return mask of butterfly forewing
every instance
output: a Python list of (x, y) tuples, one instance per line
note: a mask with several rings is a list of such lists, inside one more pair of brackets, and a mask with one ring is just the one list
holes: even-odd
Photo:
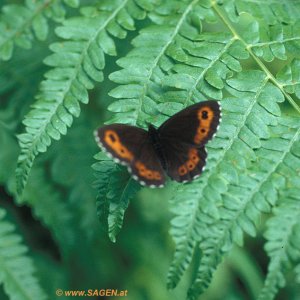
[(205, 145), (213, 136), (217, 130), (218, 126), (220, 122), (221, 112), (219, 102), (211, 100), (194, 104), (176, 114), (169, 119), (158, 128), (160, 136), (164, 139), (175, 140), (180, 144), (180, 142), (201, 147)]
[(148, 132), (137, 127), (121, 124), (114, 124), (110, 125), (107, 125), (97, 130), (95, 134), (96, 139), (101, 148), (105, 150), (108, 154), (112, 156), (115, 161), (128, 166), (128, 170), (132, 173), (134, 179), (138, 180), (142, 185), (146, 185), (154, 187), (162, 186), (165, 181), (165, 174), (160, 162), (149, 140)]
[(140, 145), (144, 143), (147, 139), (148, 134), (146, 130), (132, 126), (121, 124), (111, 124), (98, 129), (95, 134), (96, 139), (99, 145), (115, 159), (115, 161), (120, 162), (127, 165), (131, 164), (135, 158), (137, 152), (139, 151)]

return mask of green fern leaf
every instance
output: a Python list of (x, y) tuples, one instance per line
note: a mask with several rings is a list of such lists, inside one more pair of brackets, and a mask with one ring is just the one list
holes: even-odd
[[(218, 207), (222, 202), (222, 196), (228, 189), (228, 183), (237, 185), (240, 181), (238, 174), (241, 170), (249, 167), (252, 161), (257, 160), (254, 150), (262, 147), (261, 139), (269, 137), (268, 126), (277, 124), (276, 117), (263, 106), (270, 95), (273, 102), (269, 110), (278, 112), (276, 102), (283, 102), (283, 96), (277, 88), (267, 82), (267, 78), (262, 72), (256, 71), (240, 72), (236, 77), (227, 80), (226, 88), (234, 97), (222, 100), (223, 114), (223, 120), (218, 135), (210, 144), (209, 150), (208, 171), (201, 176), (200, 180), (188, 185), (179, 187), (175, 192), (175, 201), (172, 205), (177, 215), (173, 222), (176, 232), (171, 231), (177, 245), (174, 261), (171, 265), (168, 280), (170, 288), (176, 286), (181, 276), (191, 260), (196, 241), (200, 242), (203, 234), (207, 231), (205, 223), (211, 223), (219, 218), (220, 214)], [(176, 208), (179, 202), (194, 207), (193, 212), (188, 218), (183, 215), (185, 210)], [(246, 220), (241, 220), (244, 227), (249, 233), (253, 233), (253, 226)], [(177, 236), (181, 236), (180, 241), (176, 241)], [(187, 201), (186, 193), (191, 195)], [(185, 219), (184, 224), (179, 220)], [(201, 211), (206, 215), (203, 217)], [(202, 195), (201, 199), (198, 195)]]
[[(57, 240), (59, 245), (61, 245), (60, 249), (64, 250), (66, 252), (70, 251), (74, 245), (75, 241), (75, 236), (72, 227), (73, 224), (70, 209), (63, 201), (62, 196), (57, 190), (55, 186), (47, 177), (44, 169), (41, 165), (37, 165), (32, 171), (32, 176), (28, 188), (24, 193), (21, 203), (25, 203), (32, 207), (34, 215), (46, 225), (51, 231), (53, 235)], [(57, 211), (64, 213), (58, 215)]]
[[(42, 41), (46, 39), (49, 31), (48, 24), (48, 17), (55, 21), (59, 22), (63, 20), (65, 13), (62, 3), (62, 1), (48, 1), (44, 0), (36, 1), (30, 1), (26, 0), (24, 5), (19, 5), (15, 4), (7, 5), (2, 8), (2, 13), (0, 21), (0, 59), (5, 60), (9, 60), (11, 57), (13, 52), (14, 44), (20, 47), (27, 49), (31, 48), (34, 37)], [(75, 7), (79, 6), (78, 0), (73, 1), (64, 1), (68, 6)]]
[[(270, 210), (271, 204), (261, 200), (261, 194), (249, 199), (248, 217), (244, 212), (244, 205), (236, 210), (240, 212), (229, 227), (229, 232), (225, 232), (222, 224), (211, 231), (207, 229), (210, 224), (216, 223), (223, 212), (221, 208), (225, 200), (230, 212), (230, 197), (235, 198), (232, 209), (247, 200), (236, 196), (258, 183), (255, 179), (240, 175), (241, 170), (250, 168), (259, 158), (258, 151), (269, 147), (265, 140), (271, 139), (270, 126), (277, 126), (281, 111), (278, 104), (284, 101), (284, 96), (298, 107), (282, 88), (279, 80), (271, 76), (269, 71), (257, 57), (261, 56), (266, 60), (277, 58), (284, 59), (288, 48), (281, 51), (274, 49), (269, 59), (266, 50), (260, 56), (257, 48), (265, 46), (258, 43), (266, 42), (271, 49), (277, 42), (282, 46), (289, 42), (289, 38), (298, 38), (298, 30), (291, 26), (285, 31), (290, 33), (283, 42), (277, 33), (286, 30), (278, 25), (272, 32), (270, 45), (263, 34), (259, 35), (259, 23), (252, 19), (246, 26), (250, 28), (248, 34), (238, 35), (224, 18), (224, 21), (232, 33), (210, 33), (200, 34), (193, 29), (187, 34), (183, 28), (190, 25), (189, 20), (190, 13), (198, 6), (195, 2), (182, 4), (179, 16), (165, 17), (159, 14), (160, 7), (152, 15), (152, 19), (161, 25), (143, 29), (138, 37), (133, 40), (134, 50), (117, 62), (123, 69), (112, 74), (110, 78), (121, 85), (114, 89), (109, 95), (119, 99), (108, 108), (116, 113), (111, 121), (143, 126), (147, 120), (159, 126), (166, 117), (170, 116), (187, 105), (206, 98), (222, 99), (224, 90), (232, 96), (222, 100), (224, 116), (220, 131), (209, 147), (208, 171), (197, 181), (188, 185), (174, 185), (174, 201), (171, 205), (176, 216), (172, 222), (171, 232), (176, 244), (176, 250), (168, 278), (168, 288), (174, 288), (191, 261), (195, 247), (199, 243), (207, 259), (204, 263), (204, 271), (200, 270), (197, 278), (190, 290), (189, 297), (193, 297), (206, 288), (211, 279), (212, 274), (225, 252), (229, 251), (233, 242), (242, 243), (244, 231), (251, 235), (256, 235), (255, 222), (260, 214)], [(239, 61), (250, 56), (256, 60), (262, 71), (255, 70), (243, 72)], [(223, 18), (223, 13), (216, 4), (208, 4), (206, 10)], [(281, 151), (288, 151), (284, 142)], [(232, 233), (232, 242), (228, 242), (228, 238)], [(276, 156), (276, 163), (282, 157)], [(273, 192), (273, 186), (268, 188)], [(216, 247), (216, 252), (210, 252)], [(172, 27), (173, 21), (177, 26)]]
[[(116, 122), (143, 125), (150, 120), (153, 124), (158, 125), (166, 118), (166, 115), (171, 115), (189, 103), (185, 95), (178, 98), (184, 103), (173, 103), (170, 106), (168, 102), (161, 103), (160, 95), (162, 90), (161, 84), (164, 79), (164, 75), (170, 71), (174, 66), (174, 61), (181, 62), (180, 46), (184, 44), (187, 49), (193, 50), (193, 44), (188, 41), (192, 34), (198, 36), (199, 31), (191, 26), (193, 16), (198, 13), (198, 18), (204, 18), (211, 15), (209, 12), (210, 3), (204, 1), (200, 5), (197, 0), (190, 3), (173, 1), (175, 5), (164, 4), (156, 9), (151, 15), (151, 19), (160, 24), (148, 27), (142, 30), (139, 35), (132, 42), (134, 49), (125, 57), (116, 62), (124, 69), (110, 74), (110, 79), (120, 84), (119, 86), (111, 91), (110, 95), (118, 99), (108, 108), (116, 113), (110, 122)], [(231, 67), (240, 71), (240, 67), (239, 63), (228, 55), (224, 60)], [(100, 181), (104, 182), (103, 186), (107, 187), (106, 183), (108, 178), (105, 172), (103, 175), (99, 174)], [(107, 208), (109, 203), (104, 200), (99, 205), (99, 207), (104, 207), (104, 212), (108, 213)], [(228, 35), (214, 37), (215, 42), (216, 40), (228, 41)], [(234, 46), (231, 50), (238, 49), (238, 46)], [(239, 57), (243, 55), (240, 50)], [(211, 67), (213, 64), (207, 63)], [(178, 79), (178, 81), (183, 82), (183, 80)], [(210, 38), (207, 36), (202, 39)], [(181, 54), (185, 57), (188, 55)], [(244, 52), (244, 56), (248, 54)]]
[(299, 285), (300, 281), (300, 264), (298, 264), (294, 269), (296, 277), (296, 281)]
[(268, 62), (272, 61), (276, 58), (282, 60), (286, 60), (288, 54), (292, 54), (299, 57), (300, 41), (300, 23), (290, 25), (286, 25), (278, 24), (271, 26), (263, 26), (255, 19), (251, 16), (247, 16), (247, 20), (243, 20), (237, 24), (240, 36), (241, 36), (249, 49), (251, 49), (256, 56), (263, 59)]
[[(68, 135), (64, 137), (48, 151), (48, 155), (52, 158), (49, 162), (50, 167), (51, 179), (66, 191), (65, 196), (67, 199), (67, 208), (72, 212), (73, 220), (72, 225), (73, 231), (80, 231), (83, 239), (85, 236), (90, 240), (95, 239), (98, 234), (98, 220), (95, 213), (95, 201), (96, 193), (91, 184), (94, 178), (90, 165), (94, 162), (93, 157), (97, 147), (92, 134), (95, 124), (90, 116), (84, 110), (78, 119), (76, 119), (72, 127), (68, 132)], [(81, 143), (82, 137), (84, 137), (84, 143)], [(29, 179), (28, 190), (31, 181)], [(26, 194), (27, 187), (24, 192)], [(76, 163), (73, 162), (75, 158)]]
[(93, 165), (93, 169), (96, 171), (95, 175), (96, 177), (95, 186), (98, 192), (97, 199), (97, 210), (100, 221), (105, 232), (107, 232), (112, 242), (116, 242), (116, 237), (122, 226), (125, 210), (127, 209), (129, 202), (134, 196), (140, 188), (139, 184), (131, 178), (126, 169), (117, 165), (113, 162), (107, 159), (107, 157), (100, 152), (95, 158), (100, 161)]
[(20, 236), (16, 234), (14, 226), (9, 222), (5, 220), (5, 210), (1, 208), (0, 211), (0, 282), (3, 283), (5, 291), (11, 300), (25, 300), (40, 299), (42, 300), (47, 298), (34, 275), (35, 269), (32, 261), (27, 255), (27, 249), (21, 242)]
[[(179, 62), (184, 61), (188, 63), (188, 51), (194, 51), (190, 56), (193, 56), (196, 47), (188, 40), (193, 36), (198, 36), (199, 30), (191, 26), (192, 18), (198, 11), (198, 22), (202, 17), (204, 19), (206, 15), (210, 15), (209, 3), (205, 0), (202, 4), (197, 1), (192, 1), (191, 3), (174, 1), (174, 3), (165, 3), (157, 8), (150, 16), (153, 21), (160, 24), (150, 26), (142, 30), (139, 35), (132, 42), (134, 49), (125, 57), (118, 60), (117, 62), (123, 69), (115, 72), (110, 75), (110, 79), (121, 85), (111, 91), (110, 95), (118, 99), (108, 109), (116, 113), (114, 117), (110, 122), (118, 122), (144, 126), (145, 122), (150, 121), (157, 126), (166, 118), (157, 116), (159, 111), (164, 110), (165, 102), (160, 107), (162, 89), (161, 84), (168, 86), (168, 81), (164, 80), (165, 74), (169, 72), (174, 66), (174, 61)], [(180, 84), (189, 85), (189, 80), (188, 76), (182, 78), (174, 75), (169, 81), (176, 80), (175, 84)], [(202, 62), (200, 60), (190, 58), (190, 64), (198, 65)], [(221, 38), (226, 40), (227, 36)], [(182, 102), (184, 97), (180, 97)]]
[[(219, 99), (223, 108), (223, 120), (218, 134), (208, 145), (208, 169), (198, 180), (186, 185), (172, 184), (174, 196), (170, 206), (175, 215), (172, 224), (171, 233), (176, 244), (176, 249), (168, 277), (168, 288), (174, 288), (191, 262), (195, 248), (198, 244), (203, 255), (194, 281), (188, 293), (188, 298), (193, 299), (206, 289), (211, 280), (213, 274), (225, 253), (231, 249), (233, 243), (242, 244), (244, 232), (252, 236), (256, 235), (256, 223), (262, 213), (269, 212), (277, 200), (277, 191), (285, 186), (285, 182), (277, 173), (290, 152), (298, 134), (296, 121), (289, 122), (282, 114), (280, 104), (286, 99), (300, 112), (298, 104), (290, 94), (296, 94), (298, 82), (297, 59), (291, 66), (286, 68), (275, 77), (262, 60), (270, 61), (276, 58), (284, 60), (298, 48), (299, 35), (298, 24), (291, 22), (287, 25), (276, 23), (262, 31), (262, 21), (255, 16), (245, 21), (241, 17), (237, 18), (235, 26), (227, 20), (225, 2), (223, 7), (215, 2), (204, 1), (200, 4), (196, 1), (178, 3), (175, 0), (172, 6), (164, 3), (151, 13), (151, 18), (156, 24), (144, 29), (140, 33), (133, 41), (134, 50), (116, 62), (123, 68), (110, 75), (110, 79), (119, 84), (110, 94), (117, 99), (109, 108), (115, 115), (109, 122), (127, 123), (144, 127), (146, 122), (159, 126), (165, 119), (190, 104), (209, 98)], [(211, 17), (211, 22), (220, 19), (229, 32), (211, 33), (200, 33), (203, 10)], [(240, 60), (252, 58), (259, 69), (243, 71)], [(103, 202), (107, 215), (109, 202)], [(193, 18), (196, 11), (200, 12), (197, 19)], [(247, 30), (242, 30), (243, 23)]]
[(260, 220), (261, 214), (270, 212), (271, 208), (277, 201), (279, 192), (284, 186), (284, 178), (278, 175), (282, 173), (282, 167), (286, 165), (291, 158), (291, 153), (294, 148), (298, 147), (300, 133), (298, 119), (290, 120), (286, 118), (281, 118), (278, 125), (271, 128), (271, 136), (268, 140), (262, 141), (262, 147), (255, 151), (256, 159), (251, 165), (246, 173), (239, 178), (239, 187), (235, 184), (229, 184), (226, 192), (223, 196), (223, 204), (220, 208), (221, 219), (214, 222), (211, 220), (206, 226), (202, 224), (204, 232), (200, 244), (200, 248), (203, 252), (203, 256), (201, 260), (197, 276), (189, 292), (191, 299), (196, 295), (204, 291), (208, 286), (212, 278), (212, 274), (220, 262), (224, 254), (230, 250), (234, 242), (242, 246), (243, 232), (245, 232), (252, 236), (256, 235), (256, 225)]
[[(268, 228), (265, 234), (267, 241), (265, 248), (270, 258), (270, 262), (268, 268), (268, 273), (265, 282), (265, 284), (259, 296), (260, 300), (274, 299), (278, 289), (285, 286), (285, 272), (292, 268), (292, 262), (296, 264), (300, 262), (300, 208), (299, 187), (291, 193), (291, 190), (284, 191), (280, 194), (282, 199), (277, 207), (273, 208), (274, 216), (268, 220), (267, 224)], [(300, 143), (299, 139), (293, 153), (290, 154), (289, 160), (296, 170), (294, 163), (296, 159), (299, 167), (300, 164), (300, 153), (299, 151)]]
[(104, 54), (115, 55), (116, 51), (114, 42), (110, 35), (123, 38), (127, 29), (135, 29), (130, 25), (133, 21), (127, 21), (131, 11), (137, 17), (142, 18), (141, 9), (137, 7), (137, 4), (143, 5), (143, 1), (134, 2), (126, 0), (102, 1), (97, 8), (87, 7), (82, 9), (83, 16), (65, 20), (62, 27), (58, 27), (56, 31), (57, 35), (66, 41), (51, 44), (51, 49), (54, 53), (45, 59), (45, 63), (55, 68), (45, 74), (46, 79), (41, 83), (39, 95), (35, 104), (23, 122), (26, 127), (26, 132), (18, 136), (21, 149), (16, 172), (18, 194), (22, 193), (34, 160), (38, 153), (45, 152), (51, 143), (52, 139), (59, 140), (61, 136), (67, 133), (67, 128), (72, 125), (73, 117), (78, 117), (80, 113), (80, 102), (86, 104), (88, 100), (88, 89), (94, 88), (94, 81), (103, 81)]
[(299, 15), (300, 11), (300, 4), (296, 1), (275, 1), (271, 0), (263, 1), (239, 0), (224, 0), (222, 4), (227, 14), (231, 21), (235, 22), (238, 20), (239, 16), (246, 12), (267, 23), (267, 24), (274, 25), (277, 23), (282, 23), (289, 24), (294, 23), (297, 19)]
[(280, 83), (288, 94), (295, 94), (295, 95), (299, 100), (300, 98), (300, 75), (298, 71), (300, 66), (300, 60), (296, 59), (294, 60), (293, 60), (291, 64), (286, 66), (278, 73), (277, 78)]

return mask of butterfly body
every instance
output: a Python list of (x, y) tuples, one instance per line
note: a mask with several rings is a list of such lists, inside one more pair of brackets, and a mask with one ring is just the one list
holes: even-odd
[(123, 124), (113, 124), (104, 126), (95, 132), (95, 136), (98, 144), (118, 162), (128, 166), (128, 170), (132, 173), (134, 179), (138, 180), (142, 185), (146, 185), (152, 187), (159, 187), (163, 186), (166, 180), (166, 174), (174, 180), (181, 182), (185, 182), (190, 181), (199, 176), (203, 170), (207, 156), (204, 145), (212, 138), (218, 127), (221, 115), (220, 106), (217, 101), (210, 100), (195, 104), (179, 112), (170, 118), (157, 129), (151, 124), (147, 131), (137, 127)]
[(150, 124), (148, 128), (148, 134), (150, 142), (164, 170), (167, 170), (167, 165), (166, 156), (164, 150), (163, 144), (162, 143), (160, 134), (158, 130), (151, 124)]

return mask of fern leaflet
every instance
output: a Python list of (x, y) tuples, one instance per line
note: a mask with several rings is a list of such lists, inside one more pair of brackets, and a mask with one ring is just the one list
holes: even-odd
[[(33, 1), (27, 0), (24, 5), (13, 4), (7, 5), (2, 8), (2, 13), (0, 21), (0, 59), (5, 60), (9, 60), (11, 57), (13, 52), (14, 44), (20, 47), (27, 49), (31, 48), (32, 40), (36, 37), (37, 39), (42, 41), (46, 39), (48, 34), (49, 29), (47, 17), (57, 22), (61, 22), (64, 18), (65, 12), (61, 1), (45, 0)], [(78, 0), (63, 0), (66, 4), (72, 7), (78, 7)]]
[(109, 238), (114, 242), (116, 241), (116, 237), (122, 226), (125, 210), (127, 209), (129, 202), (134, 196), (140, 188), (139, 184), (131, 178), (126, 169), (117, 165), (109, 160), (101, 153), (95, 157), (100, 161), (94, 164), (92, 168), (96, 171), (95, 175), (97, 179), (95, 182), (95, 186), (98, 190), (97, 201), (97, 210), (99, 218), (103, 228), (108, 234)]
[(254, 237), (256, 233), (256, 225), (259, 222), (261, 214), (270, 212), (271, 208), (276, 203), (280, 189), (284, 188), (284, 179), (279, 177), (282, 166), (286, 165), (291, 158), (291, 151), (299, 142), (299, 138), (298, 121), (281, 118), (280, 123), (276, 127), (272, 127), (272, 137), (266, 141), (262, 141), (262, 147), (254, 152), (257, 158), (249, 167), (248, 171), (239, 177), (239, 187), (235, 184), (229, 184), (227, 191), (223, 196), (223, 205), (220, 209), (220, 215), (222, 215), (222, 219), (203, 225), (205, 229), (200, 247), (203, 252), (203, 257), (200, 264), (197, 276), (190, 290), (190, 295), (196, 295), (202, 292), (208, 285), (212, 277), (212, 274), (220, 262), (223, 255), (231, 249), (233, 241), (242, 246), (243, 236), (243, 231)]
[[(285, 286), (285, 279), (284, 275), (287, 270), (292, 268), (292, 261), (296, 264), (300, 262), (300, 224), (299, 220), (300, 220), (299, 190), (294, 190), (294, 192), (288, 190), (281, 193), (281, 200), (278, 206), (274, 208), (274, 216), (267, 221), (268, 228), (265, 234), (265, 236), (268, 240), (265, 247), (270, 258), (270, 262), (268, 268), (268, 273), (266, 278), (264, 287), (261, 292), (258, 299), (261, 300), (270, 299), (274, 299), (278, 289)], [(294, 155), (297, 155), (298, 165), (300, 164), (299, 150), (295, 150)], [(297, 147), (299, 149), (299, 139)]]
[(35, 269), (32, 261), (27, 255), (27, 248), (23, 245), (22, 245), (20, 236), (14, 233), (15, 229), (11, 223), (5, 220), (6, 211), (1, 208), (0, 211), (0, 226), (1, 230), (0, 235), (0, 282), (4, 284), (4, 290), (8, 294), (12, 300), (29, 299), (27, 300), (40, 299), (42, 300), (47, 298), (34, 275)]
[(134, 29), (130, 13), (139, 18), (144, 17), (144, 12), (138, 5), (139, 1), (122, 0), (104, 1), (97, 7), (86, 7), (81, 10), (82, 16), (65, 20), (62, 27), (57, 28), (55, 33), (65, 41), (52, 44), (51, 49), (54, 53), (45, 59), (45, 64), (55, 67), (45, 74), (46, 79), (41, 83), (40, 93), (37, 97), (37, 101), (33, 104), (32, 109), (25, 118), (23, 122), (26, 127), (26, 132), (18, 136), (21, 149), (16, 172), (18, 194), (21, 194), (26, 182), (34, 160), (38, 153), (45, 152), (51, 143), (52, 139), (59, 140), (61, 136), (67, 133), (67, 128), (72, 125), (73, 117), (78, 117), (80, 113), (79, 102), (88, 103), (88, 95), (87, 90), (94, 88), (94, 81), (102, 81), (105, 62), (104, 54), (112, 55), (116, 54), (115, 44), (110, 35), (117, 37), (125, 37), (126, 33), (125, 29)]
[(265, 22), (268, 24), (273, 25), (280, 23), (290, 24), (295, 22), (298, 18), (300, 11), (300, 5), (299, 1), (285, 1), (269, 0), (265, 1), (253, 0), (225, 0), (222, 4), (230, 20), (234, 22), (238, 21), (240, 15), (244, 13), (248, 13)]

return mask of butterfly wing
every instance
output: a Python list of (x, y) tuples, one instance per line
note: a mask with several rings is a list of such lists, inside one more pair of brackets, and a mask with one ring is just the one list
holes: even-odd
[(95, 131), (95, 137), (99, 146), (105, 151), (117, 162), (128, 166), (128, 170), (132, 173), (134, 179), (139, 181), (142, 185), (146, 185), (152, 187), (161, 187), (165, 181), (165, 174), (158, 158), (149, 139), (148, 132), (140, 128), (122, 124), (110, 124), (102, 127)]
[(176, 114), (169, 119), (159, 127), (159, 134), (165, 139), (178, 141), (188, 144), (193, 145), (197, 147), (201, 147), (205, 145), (213, 136), (217, 130), (220, 122), (221, 114), (221, 110), (219, 102), (213, 100), (209, 100), (192, 105)]
[(199, 176), (202, 172), (204, 168), (207, 156), (204, 145), (211, 139), (217, 130), (220, 122), (221, 114), (220, 104), (216, 101), (211, 100), (195, 104), (181, 111), (173, 116), (164, 123), (161, 126), (158, 130), (166, 162), (166, 172), (172, 179), (181, 182), (190, 181)]
[(164, 144), (164, 149), (166, 152), (166, 162), (167, 168), (166, 173), (174, 180), (180, 182), (185, 182), (190, 181), (196, 178), (203, 172), (206, 161), (207, 154), (204, 146), (199, 148), (183, 143), (172, 143)]

